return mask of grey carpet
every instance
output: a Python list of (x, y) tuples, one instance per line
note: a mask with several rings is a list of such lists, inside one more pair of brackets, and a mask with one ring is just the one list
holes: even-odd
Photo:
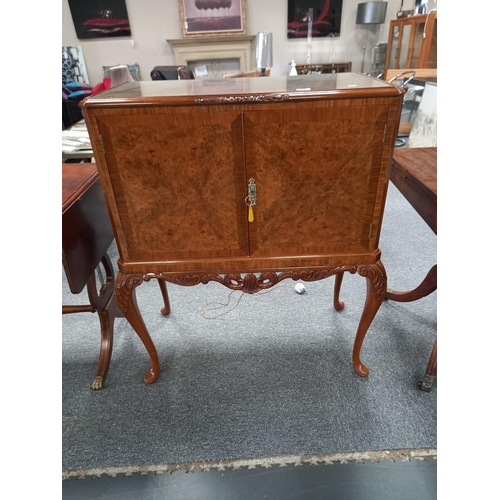
[[(333, 278), (306, 284), (306, 294), (298, 295), (291, 280), (283, 282), (269, 293), (243, 296), (237, 307), (226, 315), (209, 321), (202, 314), (215, 316), (235, 305), (241, 293), (234, 291), (228, 308), (204, 308), (209, 302), (225, 302), (230, 291), (217, 283), (188, 287), (168, 285), (172, 309), (170, 317), (160, 315), (161, 297), (157, 282), (143, 283), (136, 292), (143, 317), (158, 351), (162, 370), (158, 382), (148, 387), (141, 381), (150, 366), (149, 356), (136, 334), (123, 318), (116, 319), (113, 357), (103, 391), (90, 391), (99, 353), (100, 335), (98, 316), (88, 313), (62, 316), (63, 401), (62, 470), (69, 470), (267, 457), (285, 455), (436, 447), (436, 409), (437, 383), (429, 394), (415, 386), (424, 374), (437, 330), (437, 292), (415, 303), (384, 302), (366, 336), (360, 359), (372, 370), (368, 379), (357, 377), (352, 370), (351, 355), (355, 334), (364, 303), (366, 284), (362, 276), (345, 274), (341, 297), (347, 306), (339, 313), (332, 308)], [(436, 237), (391, 183), (389, 190), (380, 244), (390, 288), (401, 291), (416, 287), (436, 260)], [(86, 293), (71, 295), (63, 273), (63, 304), (87, 303)], [(115, 244), (109, 250), (113, 262), (117, 260)]]

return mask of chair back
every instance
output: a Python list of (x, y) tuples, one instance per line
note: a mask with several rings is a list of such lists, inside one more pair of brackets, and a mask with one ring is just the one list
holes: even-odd
[(158, 66), (154, 67), (150, 74), (152, 80), (168, 80), (191, 79), (195, 79), (194, 75), (192, 71), (189, 67), (185, 66), (175, 66)]

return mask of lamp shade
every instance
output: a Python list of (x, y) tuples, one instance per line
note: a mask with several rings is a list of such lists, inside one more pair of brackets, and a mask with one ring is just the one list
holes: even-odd
[(127, 65), (119, 65), (110, 68), (111, 86), (112, 88), (119, 85), (126, 83), (134, 82), (135, 81), (132, 76), (129, 70)]
[(366, 2), (364, 3), (359, 3), (357, 9), (356, 24), (381, 24), (385, 22), (386, 11), (388, 3), (386, 2)]
[(256, 68), (271, 68), (273, 63), (272, 56), (272, 32), (258, 32), (256, 38)]

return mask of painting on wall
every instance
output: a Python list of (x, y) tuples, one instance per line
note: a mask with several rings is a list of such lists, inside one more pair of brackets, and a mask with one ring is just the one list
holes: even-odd
[(101, 38), (105, 38), (123, 36), (131, 36), (130, 24), (125, 0), (68, 0), (69, 5), (75, 28), (78, 39)]
[(183, 37), (203, 37), (226, 36), (242, 35), (246, 34), (246, 0), (179, 0), (181, 23)]
[(342, 9), (343, 0), (288, 0), (288, 11), (287, 38), (308, 38), (308, 32), (309, 18), (311, 21), (311, 33), (312, 37), (323, 37), (332, 36), (336, 37), (340, 36)]

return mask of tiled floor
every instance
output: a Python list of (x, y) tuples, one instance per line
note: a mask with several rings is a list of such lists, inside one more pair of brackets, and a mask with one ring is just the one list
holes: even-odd
[(324, 464), (265, 468), (258, 466), (254, 469), (198, 471), (189, 473), (134, 475), (110, 477), (105, 474), (99, 478), (69, 479), (62, 482), (62, 500), (118, 499), (123, 500), (157, 500), (162, 499), (177, 500), (250, 500), (263, 499), (280, 500), (284, 499), (305, 500), (328, 499), (355, 500), (432, 500), (437, 498), (437, 459), (428, 458), (424, 460), (411, 459), (405, 462), (397, 458), (394, 462), (336, 463), (329, 465)]

